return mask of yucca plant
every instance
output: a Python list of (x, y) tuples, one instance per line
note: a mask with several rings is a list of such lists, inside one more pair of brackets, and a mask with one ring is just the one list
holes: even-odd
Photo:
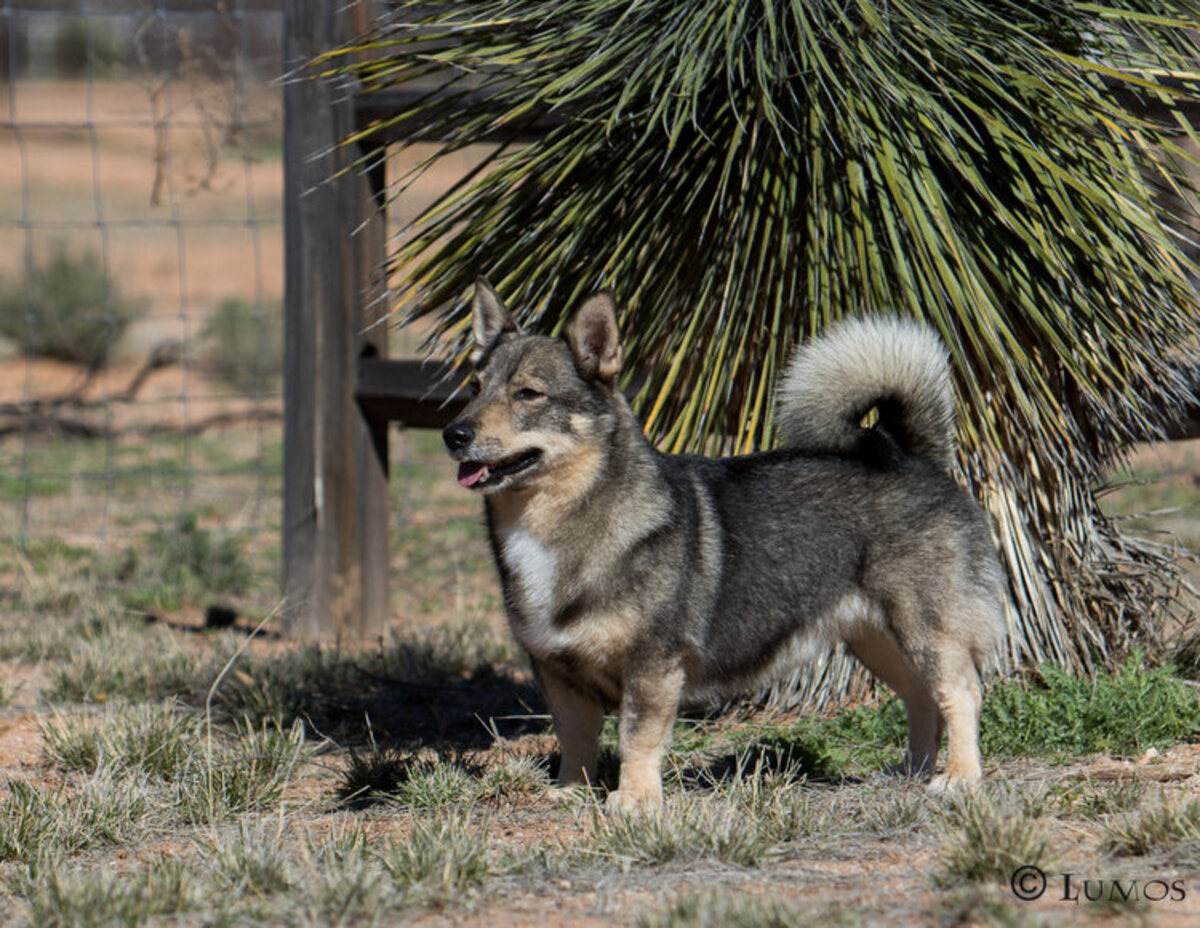
[[(409, 144), (438, 142), (437, 152), (391, 184), (396, 196), (439, 159), (486, 141), (492, 146), (482, 166), (423, 213), (390, 259), (415, 317), (437, 314), (430, 343), (463, 357), (471, 281), (485, 273), (531, 327), (553, 334), (586, 293), (610, 286), (622, 305), (628, 371), (643, 374), (635, 400), (652, 438), (666, 450), (744, 451), (772, 441), (772, 385), (796, 341), (849, 313), (900, 312), (936, 326), (950, 348), (960, 409), (961, 474), (993, 513), (1016, 604), (1009, 658), (1088, 668), (1158, 642), (1160, 610), (1172, 602), (1177, 578), (1170, 556), (1125, 538), (1101, 513), (1092, 492), (1101, 475), (1131, 443), (1157, 437), (1188, 396), (1182, 370), (1197, 362), (1198, 315), (1185, 246), (1195, 224), (1185, 142), (1191, 132), (1176, 105), (1199, 56), (1200, 3), (1189, 0), (743, 0), (426, 0), (396, 4), (374, 34), (317, 62), (325, 77), (354, 75), (366, 94), (405, 85), (424, 91), (347, 142), (405, 123)], [(815, 687), (845, 682), (845, 667), (835, 661)], [(539, 121), (550, 128), (532, 144), (515, 141)], [(1160, 108), (1155, 120), (1127, 102), (1133, 96)]]

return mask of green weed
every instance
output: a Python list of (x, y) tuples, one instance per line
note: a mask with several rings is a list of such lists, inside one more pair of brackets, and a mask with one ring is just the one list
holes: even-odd
[(907, 742), (907, 723), (903, 705), (896, 698), (889, 698), (877, 705), (853, 707), (831, 718), (802, 718), (790, 726), (751, 727), (736, 739), (742, 744), (741, 755), (750, 763), (797, 770), (805, 773), (837, 778), (874, 773), (899, 759)]
[(1138, 753), (1152, 747), (1164, 747), (1193, 736), (1200, 730), (1200, 702), (1191, 688), (1181, 681), (1171, 667), (1146, 670), (1140, 655), (1131, 656), (1115, 673), (1100, 671), (1091, 679), (1075, 676), (1053, 664), (1039, 667), (1039, 682), (1009, 681), (992, 688), (985, 701), (981, 726), (981, 744), (985, 753), (1016, 755), (1041, 754)]
[[(985, 754), (1048, 755), (1092, 753), (1138, 753), (1152, 746), (1165, 747), (1200, 733), (1200, 698), (1170, 667), (1146, 669), (1139, 655), (1134, 655), (1116, 673), (1100, 672), (1092, 679), (1078, 677), (1050, 664), (1039, 669), (1039, 682), (1007, 681), (991, 688), (985, 701), (981, 725), (981, 744)], [(729, 736), (738, 747), (735, 763), (769, 769), (789, 769), (809, 775), (838, 778), (871, 774), (900, 759), (908, 738), (906, 716), (899, 699), (889, 698), (876, 705), (855, 707), (827, 719), (803, 718), (789, 726), (750, 726)], [(685, 737), (702, 751), (712, 742), (685, 733)]]
[(208, 530), (200, 528), (195, 512), (180, 517), (172, 529), (160, 529), (150, 534), (143, 545), (127, 549), (121, 561), (115, 565), (114, 576), (121, 584), (123, 599), (133, 608), (152, 610), (178, 608), (182, 603), (193, 602), (214, 594), (242, 594), (250, 587), (252, 573), (236, 538), (227, 536), (218, 540)]

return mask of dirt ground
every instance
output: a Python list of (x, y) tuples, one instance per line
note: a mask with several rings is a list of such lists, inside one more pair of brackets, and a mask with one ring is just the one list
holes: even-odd
[[(942, 886), (935, 878), (944, 865), (944, 837), (931, 823), (944, 799), (924, 797), (922, 786), (869, 780), (813, 784), (815, 803), (844, 803), (846, 825), (823, 828), (810, 838), (793, 841), (757, 867), (710, 861), (631, 866), (626, 868), (554, 867), (553, 861), (595, 828), (594, 813), (546, 794), (505, 799), (474, 810), (473, 819), (487, 829), (494, 849), (523, 853), (538, 851), (549, 860), (548, 871), (496, 876), (451, 906), (419, 907), (379, 921), (381, 925), (460, 926), (464, 928), (539, 928), (548, 924), (587, 928), (634, 924), (683, 899), (714, 896), (752, 897), (790, 904), (818, 925), (1146, 925), (1181, 928), (1200, 922), (1200, 866), (1160, 858), (1122, 859), (1102, 853), (1100, 826), (1074, 819), (1050, 836), (1049, 859), (1041, 863), (1049, 886), (1042, 897), (1024, 902), (1009, 886), (994, 883)], [(1030, 794), (1067, 794), (1072, 789), (1136, 782), (1164, 791), (1180, 804), (1200, 796), (1200, 745), (1188, 744), (1134, 758), (1088, 757), (1070, 761), (987, 761), (988, 783), (1011, 785)], [(0, 662), (0, 678), (20, 693), (15, 703), (0, 709), (0, 784), (13, 777), (54, 788), (61, 779), (42, 759), (43, 726), (65, 714), (103, 710), (103, 706), (50, 708), (33, 696), (52, 667)], [(293, 810), (276, 818), (307, 834), (361, 828), (375, 840), (405, 837), (412, 823), (407, 814), (381, 806), (358, 811), (333, 809), (329, 802), (346, 755), (337, 752), (321, 754), (288, 789), (287, 805)], [(1100, 906), (1080, 901), (1076, 887), (1083, 880), (1179, 884), (1184, 896), (1138, 905)], [(90, 853), (93, 866), (125, 871), (164, 857), (190, 858), (192, 837), (164, 834), (150, 843)], [(858, 803), (867, 808), (882, 795), (928, 807), (923, 823), (871, 828), (856, 822)], [(553, 745), (545, 734), (524, 734), (479, 755), (494, 762), (498, 753), (544, 755)], [(186, 616), (172, 621), (178, 645), (201, 657), (210, 644)], [(248, 645), (254, 655), (268, 658), (285, 646), (269, 638)], [(484, 717), (496, 708), (480, 690), (474, 709)], [(695, 802), (703, 802), (703, 791), (693, 791)]]

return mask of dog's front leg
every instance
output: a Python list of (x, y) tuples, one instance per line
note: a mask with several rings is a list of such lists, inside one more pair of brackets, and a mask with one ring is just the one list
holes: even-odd
[(566, 787), (579, 784), (594, 785), (596, 781), (600, 734), (603, 720), (603, 707), (599, 701), (569, 684), (553, 670), (536, 662), (534, 666), (535, 674), (551, 714), (561, 750), (561, 760), (558, 777), (559, 784)]
[(663, 673), (661, 666), (649, 671), (640, 671), (629, 675), (624, 682), (620, 707), (619, 730), (620, 773), (618, 790), (608, 795), (607, 807), (617, 811), (630, 811), (638, 806), (660, 802), (662, 793), (662, 762), (678, 710), (684, 679), (683, 668), (673, 667)]

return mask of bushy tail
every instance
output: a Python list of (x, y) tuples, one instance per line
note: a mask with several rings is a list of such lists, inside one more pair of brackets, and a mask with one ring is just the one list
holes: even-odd
[(863, 317), (844, 320), (819, 337), (811, 339), (797, 349), (777, 389), (777, 425), (781, 445), (824, 453), (852, 453), (864, 436), (862, 420), (874, 407), (879, 413), (876, 427), (888, 433), (907, 453), (931, 460), (950, 470), (955, 450), (953, 401), (946, 350), (938, 336), (928, 327), (896, 317)]

